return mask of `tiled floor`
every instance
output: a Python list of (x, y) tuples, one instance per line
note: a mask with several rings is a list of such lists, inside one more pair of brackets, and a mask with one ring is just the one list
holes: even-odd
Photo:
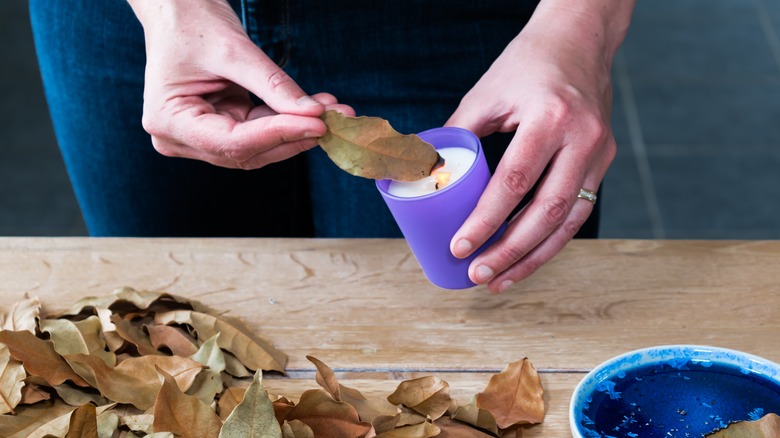
[[(619, 153), (605, 180), (602, 201), (602, 236), (616, 238), (709, 238), (780, 239), (780, 9), (779, 0), (656, 0), (638, 2), (630, 33), (614, 64), (615, 100), (613, 122)], [(3, 0), (0, 4), (0, 59), (7, 60), (0, 72), (0, 164), (0, 235), (86, 235), (51, 129), (35, 63), (25, 0)]]

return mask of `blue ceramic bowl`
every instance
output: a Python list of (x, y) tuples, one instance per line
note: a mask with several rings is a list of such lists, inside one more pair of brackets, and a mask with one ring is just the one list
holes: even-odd
[(569, 416), (572, 433), (575, 438), (638, 437), (644, 438), (663, 437), (701, 437), (736, 421), (757, 419), (768, 413), (780, 413), (780, 365), (747, 353), (715, 347), (691, 345), (669, 345), (642, 349), (618, 356), (600, 365), (585, 376), (575, 389), (571, 402)]

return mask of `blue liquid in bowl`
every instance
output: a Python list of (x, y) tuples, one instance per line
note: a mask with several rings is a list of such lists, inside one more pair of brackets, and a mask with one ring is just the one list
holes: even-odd
[(586, 437), (639, 437), (643, 438), (664, 437), (701, 437), (733, 422), (758, 419), (768, 413), (780, 413), (780, 386), (761, 375), (735, 366), (703, 362), (665, 363), (637, 367), (628, 372), (622, 372), (597, 384), (595, 390), (583, 405), (579, 423), (580, 432)]

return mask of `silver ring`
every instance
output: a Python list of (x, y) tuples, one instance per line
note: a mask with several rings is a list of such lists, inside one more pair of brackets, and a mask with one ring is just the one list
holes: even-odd
[(592, 203), (593, 204), (595, 204), (597, 200), (597, 196), (596, 193), (590, 190), (584, 189), (586, 188), (581, 188), (578, 195), (577, 194), (577, 198), (586, 200)]

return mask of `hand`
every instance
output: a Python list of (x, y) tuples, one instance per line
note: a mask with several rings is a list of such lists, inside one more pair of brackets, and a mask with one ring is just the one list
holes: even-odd
[[(202, 160), (222, 167), (252, 169), (285, 159), (316, 146), (318, 137), (325, 133), (326, 127), (318, 117), (328, 108), (353, 116), (355, 111), (345, 105), (339, 105), (335, 97), (325, 93), (309, 96), (280, 68), (249, 39), (232, 9), (225, 0), (205, 0), (197, 2), (182, 0), (131, 0), (130, 4), (145, 28), (147, 59), (144, 99), (143, 127), (151, 134), (154, 148), (164, 155)], [(265, 103), (257, 106), (250, 99), (250, 90)]]
[[(446, 124), (469, 129), (480, 137), (495, 132), (516, 132), (476, 208), (453, 238), (450, 251), (457, 257), (467, 257), (494, 233), (538, 180), (539, 185), (529, 204), (512, 219), (503, 237), (473, 260), (468, 275), (476, 284), (488, 283), (490, 291), (499, 292), (527, 277), (561, 250), (576, 233), (592, 211), (594, 204), (577, 198), (580, 188), (596, 191), (616, 153), (616, 144), (609, 126), (611, 103), (610, 64), (614, 51), (595, 44), (587, 45), (567, 34), (570, 30), (560, 10), (555, 10), (558, 19), (546, 22), (536, 16), (511, 43), (464, 99)], [(585, 24), (584, 29), (600, 29)], [(583, 22), (582, 17), (576, 16), (578, 24)]]

